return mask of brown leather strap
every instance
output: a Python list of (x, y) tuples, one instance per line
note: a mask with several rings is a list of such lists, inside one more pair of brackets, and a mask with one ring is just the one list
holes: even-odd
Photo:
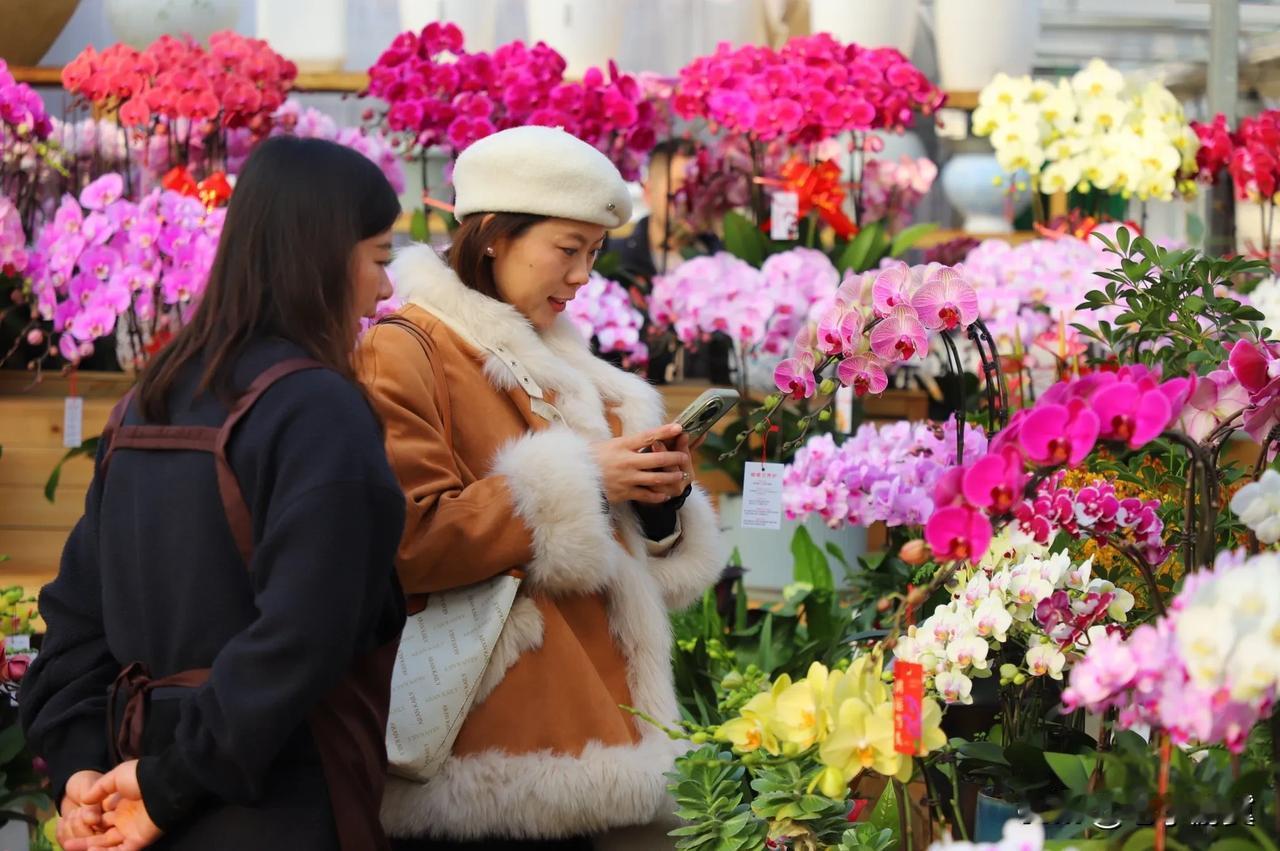
[(241, 488), (228, 459), (226, 449), (235, 427), (257, 401), (274, 383), (295, 372), (324, 367), (318, 361), (304, 358), (295, 358), (279, 362), (262, 372), (236, 401), (218, 432), (214, 450), (219, 489), (227, 519), (238, 549), (247, 568), (251, 561), (253, 549), (253, 526), (251, 514)]
[(219, 429), (215, 427), (180, 426), (124, 426), (119, 428), (113, 440), (111, 449), (129, 449), (215, 452)]
[[(121, 670), (108, 692), (107, 720), (108, 724), (108, 741), (112, 743), (117, 763), (140, 757), (142, 752), (142, 739), (145, 728), (147, 700), (150, 693), (158, 688), (171, 687), (193, 688), (203, 684), (210, 677), (210, 669), (206, 668), (186, 670), (163, 678), (152, 679), (148, 669), (142, 662), (134, 662)], [(115, 729), (118, 707), (123, 696), (124, 704), (118, 730)]]
[(406, 317), (394, 313), (378, 321), (377, 325), (393, 325), (409, 332), (417, 339), (430, 369), (432, 370), (437, 388), (435, 396), (445, 428), (444, 435), (446, 443), (452, 452), (453, 447), (451, 405), (447, 382), (438, 358), (432, 357), (434, 345), (425, 331)]
[(105, 445), (106, 450), (99, 475), (103, 475), (115, 448), (114, 438), (136, 394), (136, 385), (129, 389), (113, 408), (100, 438), (101, 445)]

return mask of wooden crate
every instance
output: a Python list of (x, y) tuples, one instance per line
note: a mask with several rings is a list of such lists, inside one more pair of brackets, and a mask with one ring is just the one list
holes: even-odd
[[(68, 378), (47, 375), (34, 386), (29, 372), (0, 372), (0, 525), (0, 555), (9, 559), (0, 563), (0, 586), (20, 584), (32, 593), (54, 576), (68, 533), (80, 517), (93, 469), (91, 458), (75, 458), (64, 466), (54, 502), (50, 503), (42, 493), (50, 473), (66, 451), (63, 445), (64, 400), (72, 391)], [(114, 404), (133, 382), (130, 376), (113, 373), (79, 373), (74, 392), (85, 398), (83, 435), (88, 438), (100, 433)]]

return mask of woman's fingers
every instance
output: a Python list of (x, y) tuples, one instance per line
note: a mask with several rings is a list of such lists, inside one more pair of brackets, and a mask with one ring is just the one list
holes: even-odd
[(684, 472), (679, 472), (663, 471), (659, 472), (638, 473), (634, 482), (643, 487), (657, 489), (669, 489), (684, 482)]
[(678, 468), (688, 461), (689, 456), (684, 453), (672, 451), (664, 451), (648, 453), (634, 453), (633, 457), (629, 459), (632, 466), (639, 470), (654, 470)]
[(673, 423), (621, 438), (626, 446), (634, 451), (658, 442), (667, 443), (674, 440), (682, 434), (683, 430), (678, 424)]

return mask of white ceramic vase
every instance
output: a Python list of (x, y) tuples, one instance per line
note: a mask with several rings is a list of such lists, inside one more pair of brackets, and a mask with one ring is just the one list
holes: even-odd
[[(837, 545), (848, 564), (856, 566), (856, 558), (866, 553), (866, 531), (864, 527), (846, 526), (833, 531), (818, 517), (811, 517), (803, 522), (783, 519), (779, 530), (741, 529), (741, 495), (722, 493), (719, 497), (720, 526), (726, 550), (736, 548), (747, 571), (745, 582), (748, 589), (770, 592), (779, 591), (794, 581), (794, 560), (791, 550), (791, 542), (797, 527), (804, 525), (819, 548), (825, 552), (829, 543)], [(829, 558), (836, 587), (847, 587), (844, 568), (836, 559)]]
[(454, 23), (463, 31), (465, 48), (469, 51), (491, 51), (495, 46), (496, 11), (495, 0), (398, 0), (401, 29), (419, 32), (432, 21), (446, 21)]
[(934, 7), (934, 28), (941, 86), (950, 91), (980, 91), (999, 71), (1015, 76), (1029, 74), (1032, 68), (1040, 25), (1040, 0), (936, 0)]
[(144, 49), (162, 35), (180, 36), (187, 33), (199, 42), (206, 42), (211, 33), (235, 27), (239, 16), (237, 0), (104, 0), (103, 9), (108, 26), (116, 39), (139, 49)]
[(994, 154), (976, 153), (961, 153), (951, 157), (942, 168), (940, 177), (943, 188), (949, 201), (964, 217), (963, 228), (968, 233), (987, 234), (1006, 233), (1012, 230), (1010, 211), (1016, 215), (1030, 200), (1030, 189), (1015, 192), (1011, 209), (1008, 200), (1010, 182), (1026, 184), (1025, 174), (1010, 178), (1004, 175)]
[(866, 47), (892, 46), (910, 57), (915, 40), (918, 20), (919, 0), (864, 0), (855, 4), (849, 0), (810, 0), (810, 23), (812, 32), (827, 32), (844, 43), (854, 43)]
[(346, 60), (347, 0), (257, 0), (257, 36), (265, 39), (274, 50), (292, 61), (304, 72), (329, 72), (341, 70)]
[(617, 57), (621, 44), (624, 5), (618, 0), (526, 0), (529, 42), (543, 41), (563, 55), (567, 63), (566, 76), (579, 79), (589, 67), (605, 68), (610, 60)]

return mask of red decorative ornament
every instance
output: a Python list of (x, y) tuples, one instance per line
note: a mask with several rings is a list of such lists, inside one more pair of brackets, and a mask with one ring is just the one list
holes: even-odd
[(194, 178), (185, 166), (175, 166), (162, 177), (161, 185), (164, 189), (177, 192), (185, 196), (196, 197), (198, 192), (198, 186)]
[(232, 192), (232, 188), (224, 172), (219, 171), (213, 173), (199, 183), (196, 187), (196, 195), (207, 209), (211, 210), (228, 202)]
[(841, 169), (834, 161), (826, 160), (810, 165), (798, 158), (793, 158), (782, 167), (779, 179), (757, 178), (757, 182), (794, 192), (799, 200), (798, 216), (802, 219), (812, 210), (817, 210), (819, 216), (842, 238), (847, 239), (858, 233), (858, 227), (843, 211), (842, 206), (845, 195), (845, 187), (840, 183)]

